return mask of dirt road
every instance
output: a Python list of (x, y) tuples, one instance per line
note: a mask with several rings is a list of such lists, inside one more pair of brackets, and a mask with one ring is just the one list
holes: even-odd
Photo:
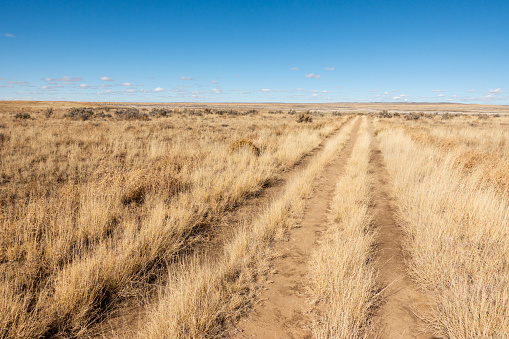
[(309, 259), (317, 240), (325, 229), (328, 209), (336, 186), (337, 179), (341, 174), (354, 146), (361, 119), (358, 119), (351, 134), (350, 139), (340, 153), (325, 169), (321, 177), (316, 181), (312, 197), (308, 200), (304, 216), (299, 227), (292, 230), (288, 242), (280, 243), (275, 246), (275, 251), (281, 255), (274, 263), (277, 274), (272, 277), (264, 292), (260, 295), (260, 301), (248, 317), (239, 323), (239, 328), (241, 332), (237, 334), (237, 338), (311, 338), (312, 334), (310, 327), (312, 320), (311, 310), (312, 306), (312, 298), (308, 290), (309, 282)]

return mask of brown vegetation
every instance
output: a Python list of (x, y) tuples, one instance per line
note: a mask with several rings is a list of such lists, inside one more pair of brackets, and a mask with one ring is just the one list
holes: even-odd
[[(373, 247), (377, 215), (369, 215), (374, 181), (368, 166), (371, 149), (366, 120), (376, 119), (376, 135), (389, 175), (384, 185), (392, 187), (397, 220), (403, 231), (404, 272), (423, 290), (431, 305), (431, 311), (418, 315), (437, 336), (456, 338), (493, 337), (509, 331), (509, 270), (509, 232), (509, 158), (508, 109), (504, 106), (409, 104), (326, 104), (314, 106), (301, 104), (168, 104), (4, 102), (0, 106), (0, 338), (79, 337), (101, 334), (100, 325), (124, 313), (130, 303), (142, 300), (149, 305), (127, 332), (115, 327), (107, 336), (157, 338), (217, 337), (231, 334), (238, 319), (247, 314), (272, 271), (275, 243), (286, 238), (302, 216), (314, 182), (345, 144), (352, 129), (349, 112), (362, 112), (363, 127), (344, 173), (338, 179), (322, 244), (316, 244), (310, 271), (314, 278), (308, 287), (316, 300), (314, 334), (318, 337), (368, 337), (378, 332), (372, 317), (379, 298)], [(244, 223), (227, 234), (209, 258), (201, 249), (222, 232), (216, 227), (229, 215), (280, 179), (282, 173), (291, 173), (275, 196), (265, 203), (254, 216), (238, 216)], [(300, 171), (291, 172), (304, 156), (323, 143), (323, 148)]]

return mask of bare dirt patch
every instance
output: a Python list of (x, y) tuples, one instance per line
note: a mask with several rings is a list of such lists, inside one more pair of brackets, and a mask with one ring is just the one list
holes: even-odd
[[(370, 207), (370, 214), (373, 215), (377, 249), (376, 262), (376, 267), (378, 271), (378, 281), (383, 289), (381, 297), (383, 302), (377, 313), (375, 321), (379, 330), (380, 338), (414, 338), (425, 339), (434, 338), (431, 334), (426, 332), (424, 322), (417, 316), (427, 313), (429, 305), (426, 298), (419, 290), (416, 284), (408, 277), (406, 263), (407, 259), (403, 247), (405, 236), (395, 220), (396, 210), (393, 199), (390, 194), (390, 178), (385, 166), (383, 156), (378, 147), (378, 141), (373, 138), (372, 147), (372, 155), (370, 163), (370, 171), (374, 178), (372, 194), (372, 203)], [(368, 127), (373, 134), (373, 126), (371, 120)]]
[(321, 234), (325, 230), (327, 223), (327, 213), (334, 193), (337, 177), (341, 174), (353, 148), (361, 120), (359, 119), (353, 129), (350, 139), (339, 155), (327, 166), (322, 175), (316, 182), (313, 195), (308, 201), (302, 222), (298, 228), (292, 230), (287, 242), (275, 244), (275, 251), (281, 255), (274, 262), (275, 274), (271, 279), (265, 290), (261, 293), (260, 300), (248, 317), (239, 323), (239, 328), (241, 332), (237, 334), (237, 338), (308, 338), (312, 336), (310, 324), (312, 320), (312, 299), (309, 293), (309, 262), (310, 256)]

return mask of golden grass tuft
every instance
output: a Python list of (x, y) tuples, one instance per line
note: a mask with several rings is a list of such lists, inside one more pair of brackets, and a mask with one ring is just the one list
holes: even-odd
[(245, 148), (249, 149), (255, 156), (259, 156), (261, 152), (260, 148), (255, 145), (252, 140), (247, 139), (243, 138), (238, 140), (237, 140), (231, 144), (230, 143), (229, 150), (232, 152), (234, 152), (242, 149)]

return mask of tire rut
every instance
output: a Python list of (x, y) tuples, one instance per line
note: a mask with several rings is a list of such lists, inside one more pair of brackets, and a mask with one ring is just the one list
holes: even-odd
[(419, 317), (429, 310), (427, 299), (420, 291), (417, 285), (408, 277), (406, 263), (407, 257), (403, 248), (405, 240), (405, 235), (396, 221), (396, 208), (394, 204), (394, 200), (391, 196), (390, 177), (386, 169), (383, 156), (378, 146), (378, 142), (373, 133), (373, 122), (369, 120), (368, 128), (372, 137), (372, 149), (370, 163), (370, 172), (373, 176), (372, 201), (369, 212), (373, 217), (373, 226), (376, 233), (375, 244), (376, 248), (375, 265), (378, 272), (378, 282), (383, 289), (381, 293), (382, 302), (375, 316), (374, 322), (377, 329), (377, 336), (381, 338), (408, 338), (429, 339), (436, 338), (426, 331), (426, 326)]
[(241, 320), (238, 326), (239, 333), (234, 337), (239, 338), (311, 338), (312, 306), (312, 299), (308, 287), (310, 283), (309, 274), (309, 259), (318, 239), (327, 226), (327, 214), (335, 191), (337, 179), (342, 172), (352, 152), (357, 136), (361, 120), (358, 118), (345, 146), (339, 153), (326, 167), (322, 173), (321, 177), (315, 180), (312, 196), (307, 200), (305, 213), (299, 227), (291, 230), (288, 241), (276, 244), (273, 249), (281, 256), (273, 262), (276, 273), (261, 294), (259, 301), (247, 318)]

